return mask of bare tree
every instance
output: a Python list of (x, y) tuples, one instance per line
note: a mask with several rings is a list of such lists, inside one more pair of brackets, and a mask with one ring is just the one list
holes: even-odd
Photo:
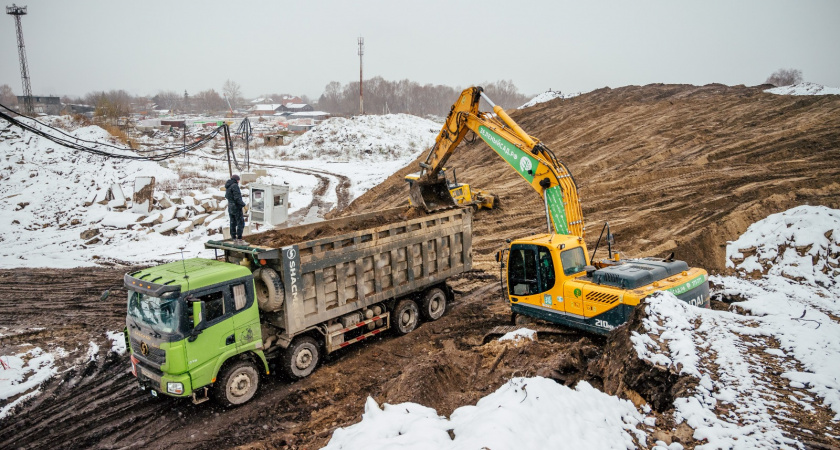
[(200, 112), (211, 113), (228, 110), (225, 100), (213, 89), (208, 90), (199, 92), (193, 98), (196, 107)]
[(130, 94), (123, 90), (114, 90), (107, 92), (102, 91), (87, 94), (85, 98), (85, 103), (95, 106), (94, 116), (115, 123), (118, 118), (128, 116), (131, 112), (131, 104), (132, 98)]
[(161, 91), (156, 95), (152, 98), (153, 102), (157, 104), (157, 109), (177, 110), (182, 101), (182, 97), (177, 93), (173, 91)]
[(234, 109), (238, 107), (241, 100), (241, 88), (239, 84), (229, 79), (223, 84), (222, 90), (224, 94), (227, 98), (231, 105)]
[(17, 105), (17, 98), (14, 93), (11, 87), (7, 84), (3, 84), (0, 88), (0, 103), (8, 107), (12, 107), (13, 105)]
[(771, 74), (764, 83), (775, 85), (773, 86), (787, 86), (801, 83), (803, 79), (801, 70), (788, 68), (790, 69), (780, 69)]

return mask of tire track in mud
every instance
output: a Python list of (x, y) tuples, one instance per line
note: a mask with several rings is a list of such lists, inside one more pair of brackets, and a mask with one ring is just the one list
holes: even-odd
[[(322, 170), (264, 163), (252, 163), (252, 165), (281, 169), (296, 173), (313, 176), (318, 179), (318, 184), (313, 192), (313, 198), (308, 205), (289, 216), (288, 224), (292, 226), (300, 224), (307, 219), (312, 219), (313, 215), (322, 220), (325, 214), (334, 209), (341, 210), (348, 206), (350, 202), (350, 194), (349, 190), (352, 184), (350, 178), (346, 176)], [(337, 204), (325, 201), (324, 197), (332, 184), (335, 184), (335, 188)]]

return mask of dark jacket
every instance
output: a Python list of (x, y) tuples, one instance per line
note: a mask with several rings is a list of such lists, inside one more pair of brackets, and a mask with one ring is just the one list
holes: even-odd
[(225, 197), (228, 202), (228, 209), (233, 210), (237, 208), (241, 209), (245, 206), (239, 186), (236, 180), (230, 178), (225, 185), (226, 192)]

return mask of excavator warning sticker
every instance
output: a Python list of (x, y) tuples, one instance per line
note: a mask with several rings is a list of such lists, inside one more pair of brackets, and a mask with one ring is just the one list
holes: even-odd
[(563, 200), (562, 190), (560, 186), (555, 186), (546, 190), (545, 193), (549, 211), (555, 230), (556, 234), (569, 234), (568, 229), (565, 207)]
[(520, 174), (524, 178), (531, 184), (534, 179), (534, 170), (538, 165), (538, 161), (520, 149), (485, 126), (479, 126), (479, 134), (482, 139)]

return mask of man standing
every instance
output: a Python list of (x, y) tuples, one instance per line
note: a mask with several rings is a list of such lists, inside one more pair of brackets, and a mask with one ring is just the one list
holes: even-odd
[(243, 207), (245, 206), (239, 186), (240, 177), (235, 174), (225, 184), (226, 193), (225, 196), (228, 202), (228, 210), (230, 221), (230, 236), (234, 240), (234, 244), (246, 244), (242, 237), (244, 226), (244, 220)]

